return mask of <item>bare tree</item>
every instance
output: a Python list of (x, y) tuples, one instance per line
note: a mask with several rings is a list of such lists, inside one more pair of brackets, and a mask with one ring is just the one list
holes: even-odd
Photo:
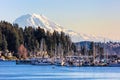
[(27, 49), (23, 46), (25, 45), (21, 44), (18, 49), (18, 53), (20, 58), (26, 59), (27, 57)]

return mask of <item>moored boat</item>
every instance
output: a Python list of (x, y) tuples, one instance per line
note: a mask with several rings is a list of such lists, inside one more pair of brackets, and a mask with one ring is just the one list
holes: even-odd
[(50, 59), (48, 58), (42, 58), (38, 57), (40, 58), (35, 58), (31, 59), (31, 64), (34, 65), (52, 65), (52, 63)]
[(16, 64), (31, 64), (31, 60), (16, 60)]

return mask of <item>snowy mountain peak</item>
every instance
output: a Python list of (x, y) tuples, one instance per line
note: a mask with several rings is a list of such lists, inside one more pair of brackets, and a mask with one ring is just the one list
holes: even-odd
[(53, 32), (55, 30), (59, 32), (63, 31), (64, 32), (71, 37), (71, 38), (73, 42), (86, 41), (97, 41), (95, 42), (99, 41), (103, 41), (104, 38), (103, 37), (99, 37), (94, 35), (79, 33), (74, 31), (65, 29), (59, 25), (48, 19), (48, 18), (41, 14), (42, 15), (34, 14), (36, 13), (32, 14), (27, 14), (19, 17), (13, 22), (16, 23), (20, 26), (20, 27), (25, 28), (25, 25), (27, 27), (31, 26), (35, 28), (37, 28), (39, 26), (44, 29), (46, 30), (44, 31), (48, 31)]
[(40, 15), (33, 13), (35, 14), (27, 14), (19, 17), (13, 22), (19, 24), (20, 27), (25, 28), (26, 25), (26, 27), (31, 26), (35, 28), (37, 28), (39, 25), (42, 29), (43, 28), (46, 30), (50, 30), (48, 31), (53, 32), (55, 30), (61, 32), (59, 31), (63, 31), (63, 28), (59, 25), (51, 21), (46, 17), (44, 15)]

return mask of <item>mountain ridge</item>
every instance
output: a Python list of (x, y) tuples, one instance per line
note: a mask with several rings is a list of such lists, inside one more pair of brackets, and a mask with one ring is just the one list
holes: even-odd
[(26, 25), (26, 27), (31, 26), (35, 28), (37, 28), (39, 26), (44, 29), (45, 29), (45, 32), (47, 30), (51, 32), (53, 32), (55, 30), (59, 32), (63, 31), (64, 32), (71, 37), (72, 41), (75, 42), (86, 41), (90, 41), (101, 42), (102, 41), (103, 42), (104, 41), (104, 37), (92, 35), (88, 34), (90, 35), (82, 33), (80, 33), (76, 32), (72, 30), (66, 29), (58, 24), (57, 24), (50, 20), (48, 18), (41, 14), (40, 15), (38, 14), (32, 13), (34, 14), (29, 14), (23, 15), (17, 18), (13, 23), (17, 23), (20, 27), (25, 28)]

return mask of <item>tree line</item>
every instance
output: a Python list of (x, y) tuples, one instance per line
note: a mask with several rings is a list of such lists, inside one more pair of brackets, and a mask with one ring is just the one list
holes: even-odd
[(19, 56), (18, 51), (18, 49), (20, 45), (24, 45), (28, 52), (34, 52), (39, 51), (41, 42), (42, 38), (43, 40), (44, 38), (47, 49), (47, 53), (48, 52), (50, 56), (55, 54), (49, 52), (52, 50), (55, 50), (55, 45), (59, 46), (57, 45), (61, 44), (63, 49), (64, 49), (64, 53), (66, 53), (70, 50), (75, 50), (75, 46), (71, 41), (70, 37), (63, 32), (59, 32), (55, 31), (52, 33), (48, 31), (46, 31), (40, 27), (38, 25), (38, 28), (34, 28), (31, 26), (28, 27), (28, 26), (23, 29), (24, 28), (19, 27), (19, 25), (17, 24), (12, 24), (8, 22), (4, 21), (1, 21), (0, 24), (0, 51), (5, 51), (7, 50), (14, 53), (12, 54), (17, 57)]
[[(98, 42), (99, 43), (95, 42), (90, 41), (92, 42), (88, 41), (84, 41), (82, 42), (76, 43), (77, 48), (78, 46), (77, 51), (78, 51), (82, 54), (81, 55), (93, 56), (94, 55), (94, 56), (102, 58), (104, 57), (104, 54), (106, 54), (105, 51), (104, 47), (104, 43), (100, 43)], [(95, 55), (93, 54), (95, 53)]]

